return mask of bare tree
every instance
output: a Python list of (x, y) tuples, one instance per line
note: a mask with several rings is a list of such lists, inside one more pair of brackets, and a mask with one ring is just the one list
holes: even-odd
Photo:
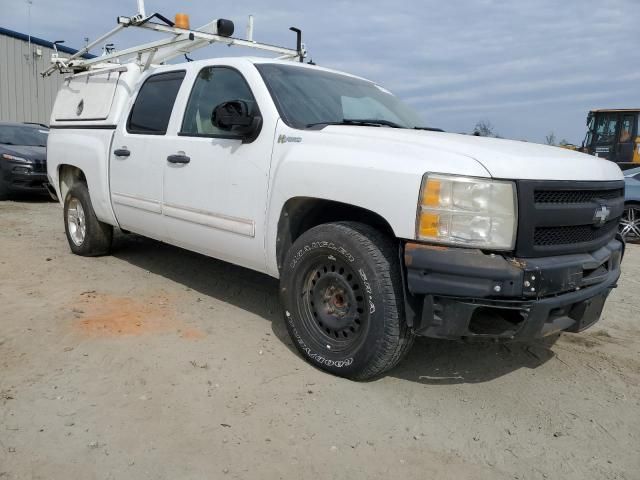
[(477, 122), (474, 128), (474, 136), (493, 137), (500, 137), (495, 131), (495, 129), (491, 122), (487, 120), (482, 120)]
[(552, 130), (545, 138), (546, 144), (549, 145), (553, 145), (553, 146), (557, 145), (556, 140), (556, 136), (554, 132)]

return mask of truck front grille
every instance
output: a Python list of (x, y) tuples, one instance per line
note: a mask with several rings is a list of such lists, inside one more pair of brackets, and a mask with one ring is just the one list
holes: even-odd
[[(624, 181), (604, 182), (536, 181), (517, 181), (518, 195), (518, 213), (519, 221), (515, 255), (523, 258), (561, 255), (594, 251), (611, 241), (616, 235), (618, 223), (624, 208)], [(604, 209), (608, 214), (605, 225), (600, 224), (599, 213)]]
[(534, 199), (534, 203), (552, 203), (556, 204), (577, 203), (583, 203), (600, 200), (605, 200), (616, 199), (624, 195), (624, 189), (614, 188), (616, 189), (598, 190), (535, 190)]
[(618, 220), (606, 223), (603, 227), (598, 228), (591, 225), (561, 226), (557, 227), (536, 227), (534, 233), (534, 246), (574, 245), (586, 242), (593, 242), (601, 238), (611, 239), (611, 233), (617, 230)]

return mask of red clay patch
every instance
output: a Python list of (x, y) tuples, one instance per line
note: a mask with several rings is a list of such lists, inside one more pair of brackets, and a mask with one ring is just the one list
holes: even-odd
[(99, 337), (131, 336), (175, 331), (184, 339), (196, 339), (203, 338), (206, 334), (196, 329), (185, 329), (182, 323), (176, 320), (172, 309), (167, 298), (163, 296), (151, 297), (137, 299), (98, 294), (94, 292), (84, 292), (82, 301), (74, 306), (73, 311), (78, 318), (74, 324), (84, 336)]

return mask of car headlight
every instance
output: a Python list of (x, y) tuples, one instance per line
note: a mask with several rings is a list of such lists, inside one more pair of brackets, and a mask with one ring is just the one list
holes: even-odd
[(516, 189), (513, 182), (469, 177), (426, 174), (423, 179), (419, 203), (416, 233), (417, 240), (493, 250), (512, 250), (515, 245), (517, 222)]
[(20, 157), (7, 154), (1, 154), (0, 156), (2, 159), (9, 160), (16, 162), (25, 163), (30, 163), (27, 159)]

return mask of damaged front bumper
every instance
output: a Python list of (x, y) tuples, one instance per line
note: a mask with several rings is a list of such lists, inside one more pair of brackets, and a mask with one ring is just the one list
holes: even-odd
[(417, 335), (454, 339), (491, 339), (517, 341), (525, 341), (546, 336), (562, 330), (577, 332), (586, 329), (599, 319), (607, 296), (615, 286), (620, 274), (620, 266), (625, 244), (617, 238), (596, 251), (589, 253), (526, 259), (511, 258), (498, 254), (488, 254), (476, 249), (453, 248), (407, 243), (404, 250), (404, 263), (409, 314), (407, 319)]

